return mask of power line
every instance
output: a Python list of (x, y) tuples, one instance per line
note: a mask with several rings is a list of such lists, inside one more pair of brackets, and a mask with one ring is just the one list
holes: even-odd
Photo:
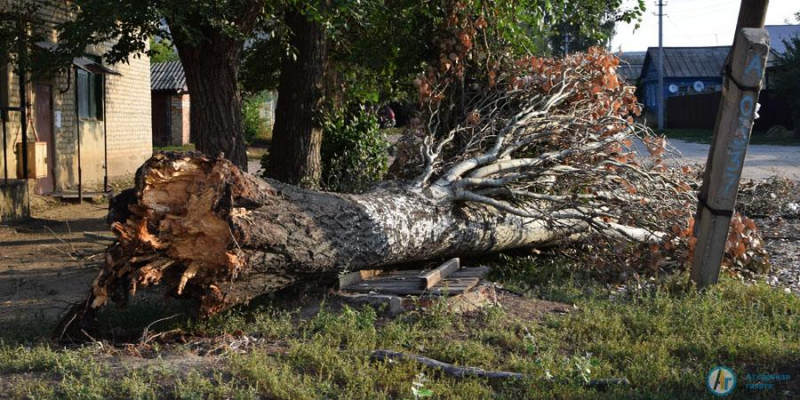
[(668, 21), (669, 21), (678, 33), (679, 33), (688, 40), (692, 41), (692, 38), (691, 38), (682, 31), (674, 22), (671, 17), (667, 16)]
[(674, 10), (677, 13), (691, 12), (705, 10), (709, 9), (722, 8), (728, 7), (735, 4), (739, 4), (738, 0), (734, 1), (722, 3), (712, 4), (706, 4), (701, 7)]

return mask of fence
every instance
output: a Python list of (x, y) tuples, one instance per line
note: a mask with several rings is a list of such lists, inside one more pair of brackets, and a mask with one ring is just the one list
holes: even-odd
[[(721, 99), (721, 91), (716, 93), (668, 97), (666, 103), (666, 129), (713, 129)], [(753, 132), (764, 132), (776, 125), (780, 125), (790, 130), (793, 128), (790, 106), (768, 90), (761, 92), (759, 99), (761, 106), (759, 113), (760, 118), (756, 120), (753, 128)]]

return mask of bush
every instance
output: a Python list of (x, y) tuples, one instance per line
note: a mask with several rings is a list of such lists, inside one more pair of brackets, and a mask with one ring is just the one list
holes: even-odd
[(245, 140), (248, 145), (253, 145), (255, 141), (266, 140), (272, 137), (270, 130), (265, 120), (260, 117), (260, 107), (265, 103), (267, 92), (247, 96), (243, 99), (242, 106), (242, 114)]
[(321, 157), (323, 172), (321, 185), (326, 190), (330, 191), (355, 193), (364, 191), (377, 182), (384, 178), (388, 165), (387, 153), (388, 143), (380, 129), (378, 120), (376, 115), (362, 109), (351, 115), (340, 113), (329, 116), (323, 126), (324, 130), (321, 151)]

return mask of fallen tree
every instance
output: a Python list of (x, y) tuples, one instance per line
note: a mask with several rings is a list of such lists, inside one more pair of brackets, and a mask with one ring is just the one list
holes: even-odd
[[(629, 117), (640, 112), (631, 87), (624, 86), (615, 78), (616, 58), (598, 50), (561, 60), (531, 58), (520, 63), (501, 80), (484, 86), (466, 103), (463, 121), (444, 131), (437, 128), (447, 107), (443, 94), (451, 82), (430, 74), (418, 82), (427, 120), (409, 131), (411, 143), (417, 137), (421, 156), (409, 159), (408, 166), (419, 173), (412, 179), (386, 182), (363, 194), (339, 194), (306, 190), (244, 173), (225, 160), (192, 153), (158, 153), (137, 171), (135, 190), (115, 200), (110, 217), (118, 242), (108, 248), (104, 267), (95, 280), (87, 301), (75, 307), (60, 325), (60, 334), (110, 300), (121, 303), (141, 288), (161, 283), (171, 295), (199, 299), (201, 315), (208, 315), (300, 281), (361, 269), (377, 269), (411, 261), (466, 254), (484, 254), (507, 249), (592, 241), (596, 247), (611, 248), (617, 260), (648, 260), (655, 263), (676, 262), (690, 251), (688, 222), (695, 200), (686, 171), (665, 168), (665, 142)], [(646, 160), (634, 149), (637, 144), (654, 156)]]

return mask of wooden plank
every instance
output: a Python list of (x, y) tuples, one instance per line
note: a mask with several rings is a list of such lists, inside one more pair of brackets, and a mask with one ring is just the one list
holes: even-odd
[(378, 270), (360, 270), (362, 271), (357, 271), (340, 276), (339, 281), (339, 288), (342, 289), (367, 279), (373, 278), (381, 274), (384, 271)]
[(394, 294), (399, 295), (415, 295), (432, 294), (439, 295), (446, 294), (451, 296), (462, 294), (476, 286), (481, 279), (472, 277), (455, 280), (446, 279), (432, 288), (426, 289), (419, 287), (418, 281), (390, 283), (376, 285), (369, 281), (360, 283), (347, 287), (346, 290), (351, 292), (364, 293)]
[(476, 286), (480, 282), (480, 278), (466, 278), (453, 281), (448, 279), (441, 282), (429, 290), (431, 293), (438, 294), (459, 295), (464, 293)]
[(482, 278), (488, 274), (491, 270), (491, 267), (479, 267), (463, 268), (451, 274), (449, 278), (453, 279), (454, 278), (458, 278), (475, 277)]
[(769, 50), (769, 37), (764, 29), (745, 28), (738, 32), (726, 66), (726, 75), (723, 90), (723, 94), (700, 192), (698, 196), (699, 202), (694, 233), (697, 240), (692, 267), (691, 278), (701, 286), (715, 284), (718, 280), (719, 272), (724, 253), (730, 222), (734, 208), (740, 178), (755, 115), (756, 108)]
[(424, 274), (419, 277), (422, 289), (428, 289), (434, 286), (452, 273), (460, 269), (460, 259), (456, 257), (449, 260), (435, 269)]

